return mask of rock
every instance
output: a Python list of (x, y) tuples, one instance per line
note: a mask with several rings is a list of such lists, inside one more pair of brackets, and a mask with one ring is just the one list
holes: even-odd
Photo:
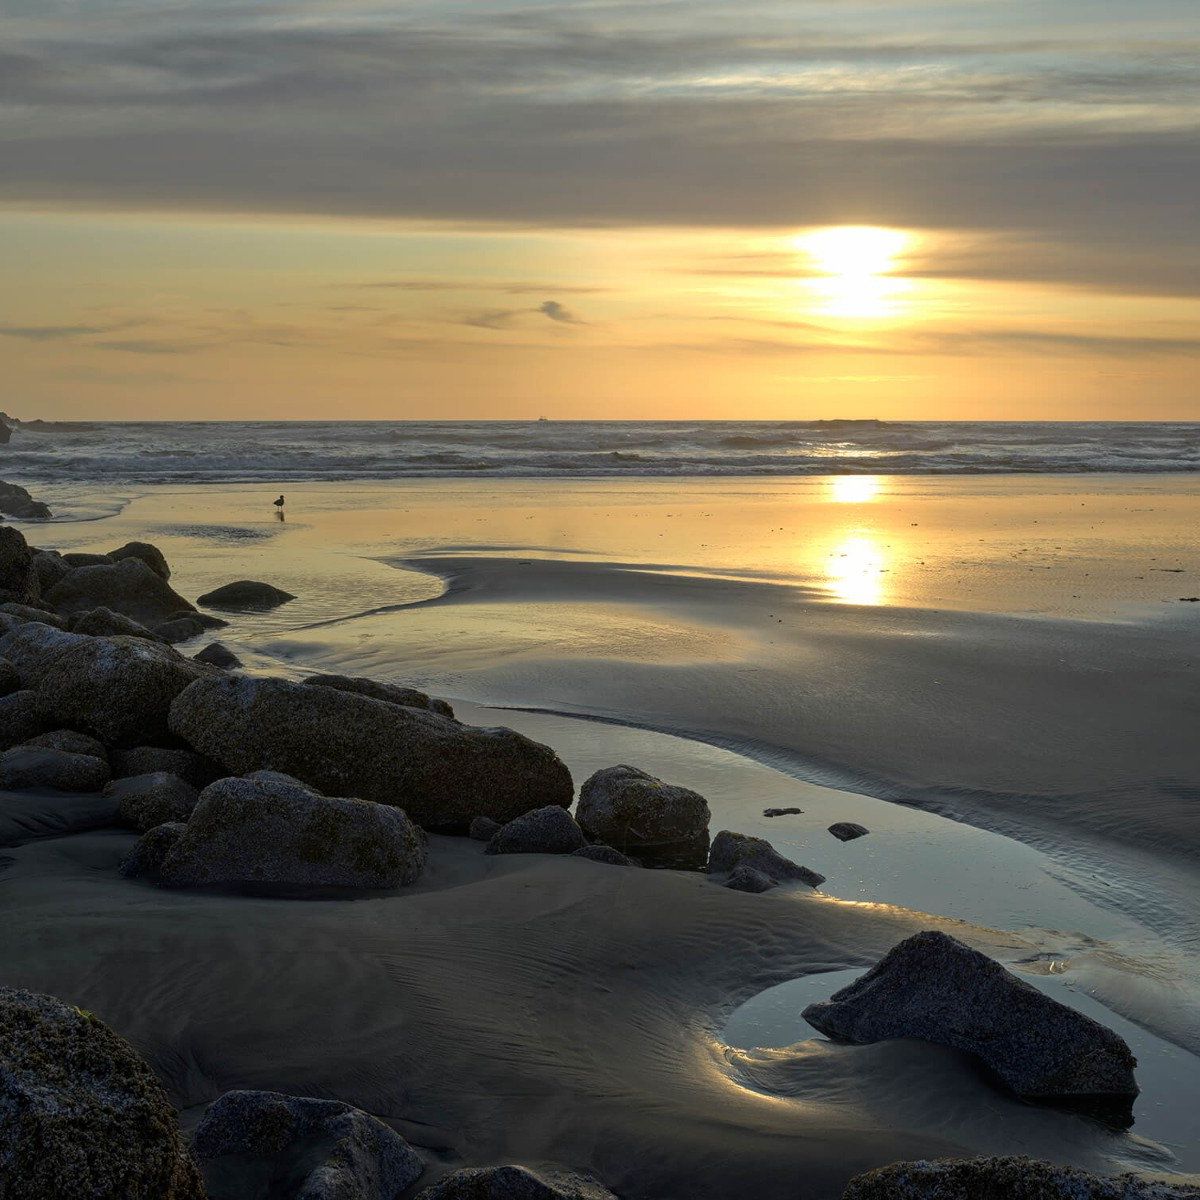
[(724, 886), (730, 889), (751, 893), (761, 893), (778, 886), (777, 881), (762, 871), (742, 863), (734, 868), (729, 874)]
[(169, 851), (182, 836), (186, 828), (185, 822), (169, 822), (146, 831), (120, 865), (120, 875), (129, 878), (145, 878), (152, 881), (157, 880)]
[(194, 1136), (193, 1147), (205, 1176), (211, 1200), (242, 1200), (250, 1196), (294, 1197), (298, 1200), (393, 1200), (420, 1178), (425, 1165), (402, 1137), (374, 1117), (339, 1101), (294, 1097), (266, 1091), (234, 1091), (225, 1093), (209, 1107)]
[(200, 794), (193, 786), (177, 776), (162, 771), (113, 781), (106, 786), (104, 794), (117, 800), (120, 822), (143, 833), (164, 823), (186, 822), (197, 803)]
[(68, 649), (88, 643), (89, 639), (84, 635), (69, 633), (46, 624), (28, 622), (0, 636), (0, 655), (10, 661), (27, 687), (34, 685), (53, 661)]
[(71, 570), (86, 566), (105, 566), (110, 564), (112, 560), (105, 554), (92, 552), (68, 552), (62, 555), (63, 560)]
[(71, 567), (57, 551), (42, 549), (34, 549), (34, 567), (38, 578), (41, 594), (44, 595), (71, 570)]
[(137, 637), (152, 641), (163, 641), (160, 637), (138, 622), (104, 607), (98, 607), (76, 615), (70, 619), (69, 627), (71, 632), (92, 636), (122, 636)]
[(126, 558), (138, 558), (164, 580), (169, 580), (171, 576), (170, 568), (162, 552), (154, 545), (138, 541), (132, 541), (108, 553), (106, 557), (111, 561), (118, 562)]
[[(140, 558), (130, 556), (114, 563), (104, 556), (99, 564), (78, 566), (50, 589), (45, 598), (59, 613), (69, 616), (102, 606), (130, 618), (151, 629), (176, 617), (198, 615), (193, 605), (173, 590), (168, 583)], [(69, 562), (73, 555), (64, 555)]]
[(719, 832), (713, 842), (707, 870), (711, 873), (733, 872), (741, 864), (761, 872), (776, 882), (797, 880), (815, 888), (825, 881), (825, 877), (778, 854), (765, 839), (724, 830)]
[(201, 788), (225, 774), (224, 769), (218, 764), (188, 749), (156, 746), (138, 746), (116, 753), (114, 775), (121, 778), (163, 772), (176, 775), (197, 788)]
[(607, 845), (598, 843), (590, 845), (586, 845), (572, 852), (572, 857), (583, 858), (603, 864), (632, 867), (638, 865), (634, 860)]
[(578, 822), (587, 835), (654, 866), (702, 867), (708, 854), (710, 809), (704, 797), (681, 786), (667, 784), (632, 766), (617, 766), (596, 771), (582, 786), (577, 811)]
[(221, 609), (245, 611), (267, 611), (297, 598), (292, 594), (260, 581), (240, 580), (222, 586), (198, 598), (198, 604)]
[(469, 837), (475, 840), (489, 842), (502, 827), (500, 823), (486, 816), (478, 816), (471, 820), (469, 828)]
[(21, 686), (20, 676), (13, 664), (6, 659), (0, 659), (0, 697), (5, 697), (19, 690)]
[(154, 634), (163, 641), (172, 645), (192, 639), (212, 629), (226, 626), (227, 622), (202, 614), (197, 613), (178, 616), (154, 626)]
[(551, 1169), (510, 1165), (496, 1167), (460, 1169), (420, 1193), (416, 1200), (617, 1200), (610, 1191), (590, 1177)]
[(16, 791), (28, 789), (46, 789), (77, 793), (98, 791), (108, 782), (110, 775), (108, 764), (100, 758), (48, 748), (20, 745), (0, 753), (0, 788)]
[(21, 689), (0, 697), (0, 750), (24, 744), (53, 727), (36, 705), (36, 693), (29, 689)]
[(939, 931), (923, 931), (901, 942), (863, 976), (825, 1001), (810, 1005), (802, 1014), (810, 1024), (833, 1039), (861, 1044), (897, 1038), (913, 1038), (939, 1043), (977, 1056), (1014, 1092), (1029, 1100), (1057, 1103), (1094, 1114), (1122, 1126), (1132, 1123), (1131, 1106), (1139, 1091), (1132, 1071), (1137, 1063), (1125, 1042), (1113, 1030), (1043, 994), (982, 953)]
[(232, 669), (242, 667), (242, 662), (234, 653), (221, 643), (214, 641), (192, 656), (193, 660), (223, 669)]
[(486, 854), (536, 853), (553, 854), (570, 854), (584, 846), (585, 840), (582, 832), (568, 811), (559, 805), (550, 805), (521, 815), (502, 826), (487, 845)]
[(797, 815), (802, 814), (804, 810), (798, 807), (772, 807), (763, 809), (763, 817), (772, 818), (787, 815)]
[(851, 822), (837, 822), (828, 827), (828, 832), (839, 840), (844, 842), (866, 836), (870, 831), (863, 825)]
[(318, 675), (305, 678), (302, 683), (311, 686), (329, 687), (408, 707), (426, 709), (453, 718), (455, 714), (450, 704), (443, 700), (433, 698), (418, 690), (393, 684), (383, 683), (366, 678), (337, 675)]
[(66, 621), (54, 613), (35, 606), (15, 603), (10, 601), (0, 605), (0, 611), (10, 616), (16, 617), (21, 622), (36, 622), (50, 625), (60, 629), (66, 629)]
[(0, 602), (11, 601), (21, 604), (31, 604), (37, 601), (41, 594), (32, 551), (19, 531), (11, 527), (0, 526)]
[(843, 1200), (1200, 1200), (1200, 1187), (1159, 1182), (1130, 1173), (1114, 1177), (1100, 1177), (1078, 1169), (1023, 1157), (999, 1157), (962, 1160), (939, 1160), (894, 1163), (853, 1178), (843, 1194)]
[(48, 506), (40, 501), (34, 500), (25, 488), (16, 484), (0, 481), (0, 513), (20, 519), (46, 519), (52, 515)]
[(94, 1016), (52, 997), (0, 987), (0, 1195), (49, 1200), (205, 1200), (199, 1172), (178, 1132), (175, 1114), (160, 1083), (128, 1043)]
[(238, 774), (264, 768), (284, 771), (327, 794), (351, 795), (402, 807), (410, 818), (426, 828), (454, 831), (465, 829), (476, 815), (485, 815), (501, 822), (552, 802), (568, 808), (573, 791), (569, 772), (552, 750), (507, 729), (475, 729), (435, 713), (388, 703), (328, 687), (310, 687), (281, 680), (225, 674), (193, 683), (171, 706), (170, 729), (196, 749)]
[(59, 723), (88, 730), (108, 744), (130, 744), (149, 737), (166, 737), (168, 712), (176, 695), (214, 669), (194, 663), (168, 647), (139, 638), (119, 637), (111, 638), (89, 638), (56, 656), (41, 676), (36, 688), (38, 709)]
[(259, 772), (244, 778), (223, 778), (205, 788), (183, 834), (167, 854), (159, 880), (164, 886), (229, 885), (274, 885), (382, 889), (405, 886), (417, 880), (427, 859), (426, 837), (400, 809), (356, 799), (324, 797), (294, 779), (272, 772)]
[(10, 442), (12, 434), (12, 427), (4, 421), (0, 420), (0, 445), (6, 445)]
[(51, 749), (94, 757), (107, 762), (108, 757), (106, 748), (99, 740), (88, 735), (67, 729), (56, 729), (28, 739), (22, 744), (27, 746)]

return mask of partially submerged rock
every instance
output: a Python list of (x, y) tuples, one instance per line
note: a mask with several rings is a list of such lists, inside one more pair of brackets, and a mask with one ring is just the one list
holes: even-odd
[(0, 525), (0, 601), (11, 601), (21, 604), (29, 604), (38, 600), (40, 593), (40, 587), (34, 563), (34, 555), (22, 534), (14, 528)]
[(778, 886), (777, 881), (762, 871), (743, 863), (734, 868), (729, 874), (724, 886), (730, 889), (751, 893), (762, 893)]
[(198, 598), (198, 603), (209, 607), (237, 611), (264, 611), (272, 609), (296, 598), (293, 594), (261, 581), (240, 580), (222, 586)]
[(295, 779), (266, 770), (243, 778), (225, 778), (205, 787), (182, 835), (169, 850), (159, 875), (164, 886), (227, 885), (278, 885), (321, 888), (391, 889), (411, 884), (421, 875), (427, 856), (426, 837), (400, 809), (356, 799), (322, 796)]
[(1200, 1200), (1200, 1187), (1163, 1183), (1130, 1173), (1114, 1177), (1101, 1177), (1072, 1167), (1021, 1157), (995, 1157), (974, 1159), (901, 1162), (871, 1171), (852, 1179), (843, 1194), (843, 1200)]
[(598, 840), (651, 865), (678, 867), (702, 867), (708, 854), (710, 809), (705, 799), (690, 789), (665, 783), (637, 768), (624, 765), (599, 770), (582, 785), (577, 812), (579, 824), (590, 839)]
[(214, 671), (180, 655), (166, 646), (139, 638), (119, 637), (111, 638), (85, 638), (56, 656), (42, 673), (36, 689), (38, 708), (57, 722), (90, 731), (106, 743), (119, 745), (167, 735), (167, 716), (173, 700), (189, 685)]
[(418, 690), (394, 684), (382, 683), (368, 678), (329, 674), (310, 676), (302, 681), (307, 685), (333, 688), (408, 707), (425, 709), (453, 718), (455, 714), (450, 704), (443, 700), (432, 697)]
[(763, 810), (763, 816), (769, 818), (773, 818), (785, 815), (798, 815), (802, 814), (804, 810), (798, 807), (793, 806), (791, 807), (768, 807)]
[(596, 862), (609, 865), (633, 867), (638, 865), (636, 861), (609, 846), (599, 843), (586, 845), (572, 852), (572, 857), (583, 858)]
[(130, 1046), (96, 1017), (52, 997), (0, 987), (0, 1195), (53, 1200), (205, 1200), (199, 1173), (179, 1134), (174, 1111), (156, 1077)]
[(1107, 1027), (1040, 992), (985, 955), (940, 931), (923, 931), (898, 944), (866, 974), (825, 1001), (810, 1005), (802, 1014), (810, 1024), (833, 1039), (860, 1044), (898, 1038), (912, 1038), (939, 1043), (977, 1056), (1007, 1086), (1025, 1099), (1062, 1104), (1128, 1126), (1138, 1089), (1134, 1076), (1135, 1059), (1123, 1039)]
[(868, 835), (870, 831), (863, 825), (852, 822), (836, 822), (828, 827), (828, 832), (842, 842), (853, 840)]
[(456, 1171), (420, 1193), (417, 1200), (616, 1200), (613, 1193), (589, 1176), (547, 1168), (507, 1165), (498, 1167), (468, 1168)]
[(224, 1094), (209, 1107), (195, 1134), (192, 1146), (204, 1173), (210, 1200), (243, 1200), (248, 1196), (294, 1197), (298, 1200), (392, 1200), (417, 1181), (425, 1169), (422, 1161), (401, 1136), (369, 1114), (338, 1101), (298, 1097), (263, 1091), (232, 1091)]
[(177, 616), (169, 620), (154, 625), (154, 633), (165, 642), (174, 645), (195, 638), (212, 629), (223, 627), (228, 623), (205, 614), (191, 613)]
[(178, 776), (163, 771), (148, 774), (123, 778), (110, 782), (105, 789), (105, 795), (118, 801), (118, 811), (120, 822), (143, 833), (165, 823), (186, 821), (198, 802), (199, 792), (190, 784)]
[(96, 757), (43, 747), (20, 745), (0, 753), (0, 788), (9, 790), (42, 789), (80, 793), (94, 792), (103, 788), (110, 778), (108, 762)]
[(777, 883), (796, 880), (815, 888), (825, 881), (825, 877), (814, 871), (782, 856), (764, 839), (724, 830), (713, 839), (707, 870), (711, 873), (730, 873), (740, 866), (746, 866), (764, 874)]
[(0, 481), (0, 514), (22, 519), (48, 519), (52, 514), (48, 506), (43, 502), (35, 500), (25, 488), (17, 484)]
[(144, 878), (151, 881), (157, 880), (167, 855), (178, 840), (182, 837), (186, 827), (185, 822), (168, 822), (155, 827), (144, 833), (120, 865), (120, 874), (128, 878)]
[(559, 805), (550, 805), (524, 814), (503, 825), (493, 836), (487, 847), (487, 854), (521, 854), (525, 853), (570, 854), (584, 846), (585, 840), (583, 833), (568, 811)]
[(238, 656), (222, 643), (214, 641), (192, 656), (194, 661), (207, 664), (222, 669), (233, 669), (241, 667), (242, 663)]
[(570, 805), (573, 791), (569, 772), (552, 750), (508, 729), (477, 729), (431, 712), (385, 702), (327, 687), (311, 687), (276, 679), (225, 674), (196, 681), (178, 696), (171, 708), (170, 729), (196, 749), (239, 775), (262, 768), (283, 771), (329, 795), (350, 795), (402, 807), (413, 820), (426, 828), (461, 831), (479, 814), (503, 821), (548, 804)]
[(72, 632), (98, 637), (115, 636), (137, 637), (152, 641), (163, 641), (157, 634), (138, 622), (102, 606), (74, 615), (70, 620), (69, 627)]

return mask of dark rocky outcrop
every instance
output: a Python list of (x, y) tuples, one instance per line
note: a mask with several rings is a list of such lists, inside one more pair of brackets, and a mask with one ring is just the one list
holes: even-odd
[(0, 750), (24, 744), (54, 727), (37, 706), (35, 692), (29, 689), (20, 689), (0, 698)]
[(208, 607), (234, 611), (267, 611), (295, 599), (294, 595), (262, 581), (240, 580), (222, 586), (199, 597), (197, 602)]
[(41, 593), (44, 595), (71, 570), (70, 564), (66, 562), (61, 554), (56, 551), (44, 549), (34, 549), (34, 566), (38, 579)]
[[(173, 590), (165, 579), (138, 557), (129, 557), (114, 562), (103, 556), (98, 564), (78, 566), (50, 589), (44, 599), (60, 613), (67, 616), (101, 607), (131, 618), (151, 630), (177, 617), (200, 617), (191, 603)], [(76, 556), (64, 555), (67, 562)]]
[(37, 683), (53, 661), (68, 649), (87, 644), (90, 639), (84, 635), (69, 633), (44, 623), (26, 622), (12, 629), (0, 636), (0, 655), (13, 664), (26, 688)]
[(224, 670), (240, 668), (242, 664), (241, 660), (227, 647), (221, 643), (214, 641), (192, 656), (194, 661), (207, 664)]
[(245, 1200), (246, 1196), (295, 1197), (299, 1200), (393, 1200), (419, 1179), (425, 1165), (402, 1137), (371, 1115), (338, 1101), (297, 1097), (262, 1091), (237, 1091), (225, 1093), (209, 1107), (194, 1136), (193, 1148), (205, 1176), (210, 1200)]
[(40, 747), (90, 756), (108, 762), (107, 749), (99, 740), (89, 735), (66, 729), (55, 729), (30, 738), (22, 744), (33, 747)]
[(400, 809), (356, 799), (324, 797), (295, 779), (266, 770), (243, 778), (225, 778), (205, 787), (182, 835), (167, 854), (158, 879), (164, 886), (226, 885), (279, 885), (320, 888), (390, 889), (412, 884), (423, 870), (427, 856), (426, 837)]
[(227, 773), (219, 764), (187, 748), (142, 745), (119, 751), (114, 755), (114, 775), (119, 778), (164, 772), (178, 776), (197, 788), (202, 788)]
[(47, 624), (60, 629), (66, 629), (66, 621), (53, 612), (37, 606), (16, 603), (11, 601), (0, 604), (0, 612), (17, 619), (23, 623), (34, 622)]
[(333, 688), (408, 707), (426, 709), (453, 718), (454, 712), (450, 704), (415, 689), (393, 684), (383, 683), (366, 678), (327, 674), (307, 677), (303, 682), (307, 685)]
[(489, 842), (502, 827), (501, 823), (484, 816), (476, 816), (470, 823), (468, 833), (469, 837), (475, 840)]
[(155, 827), (145, 832), (120, 865), (120, 874), (128, 878), (142, 878), (153, 881), (158, 879), (167, 855), (178, 840), (183, 836), (186, 826), (184, 822), (170, 822)]
[(850, 841), (868, 835), (870, 831), (863, 825), (851, 822), (836, 822), (828, 827), (828, 832), (841, 841)]
[(729, 874), (724, 886), (730, 889), (751, 893), (760, 893), (770, 890), (778, 885), (774, 879), (762, 871), (743, 863), (734, 868)]
[(487, 854), (521, 854), (525, 853), (570, 854), (584, 846), (585, 840), (583, 833), (569, 812), (559, 805), (550, 805), (524, 814), (503, 825), (493, 836), (486, 849)]
[(50, 748), (19, 745), (0, 753), (0, 788), (11, 790), (44, 789), (78, 793), (94, 792), (103, 788), (110, 778), (109, 766), (103, 759)]
[(52, 997), (0, 987), (0, 1191), (9, 1196), (55, 1200), (205, 1200), (198, 1170), (179, 1134), (174, 1112), (158, 1080), (130, 1046), (96, 1017)]
[(1113, 1177), (1102, 1177), (1074, 1168), (1023, 1157), (996, 1157), (961, 1160), (939, 1160), (895, 1163), (866, 1173), (851, 1180), (843, 1195), (843, 1200), (1200, 1200), (1200, 1187), (1165, 1183), (1129, 1174)]
[(435, 713), (388, 703), (328, 687), (311, 687), (280, 680), (225, 674), (200, 680), (182, 692), (171, 707), (171, 731), (237, 775), (264, 768), (283, 771), (327, 794), (350, 795), (402, 807), (410, 817), (425, 828), (462, 831), (480, 814), (502, 822), (549, 803), (569, 807), (573, 791), (569, 772), (552, 750), (508, 729), (475, 729)]
[(204, 614), (192, 613), (177, 616), (169, 620), (154, 625), (154, 633), (164, 642), (173, 645), (195, 638), (210, 630), (228, 625), (225, 621)]
[(104, 553), (92, 552), (70, 551), (62, 555), (63, 560), (71, 570), (81, 567), (98, 565), (103, 566), (111, 564), (112, 560)]
[(127, 745), (147, 738), (166, 737), (168, 713), (173, 700), (189, 685), (215, 670), (195, 663), (166, 646), (139, 638), (118, 637), (114, 638), (86, 638), (55, 656), (37, 682), (37, 705), (42, 712), (62, 724), (92, 732), (108, 745)]
[(572, 857), (583, 858), (596, 862), (609, 865), (633, 867), (638, 865), (634, 860), (611, 847), (600, 843), (586, 845), (572, 852)]
[(6, 659), (0, 659), (0, 697), (5, 697), (19, 690), (21, 686), (20, 676), (14, 665)]
[(612, 1193), (592, 1178), (555, 1169), (507, 1165), (495, 1167), (462, 1169), (449, 1175), (420, 1193), (417, 1200), (616, 1200)]
[(118, 802), (118, 815), (122, 824), (143, 832), (165, 823), (186, 822), (198, 802), (199, 792), (192, 785), (175, 775), (163, 772), (158, 772), (114, 780), (107, 785), (104, 794)]
[(164, 580), (169, 580), (171, 576), (170, 568), (163, 553), (154, 545), (138, 541), (131, 541), (107, 554), (107, 558), (115, 562), (128, 558), (137, 558), (142, 561)]
[(599, 770), (582, 785), (577, 812), (579, 824), (589, 838), (603, 842), (650, 865), (689, 868), (702, 868), (708, 855), (710, 810), (705, 798), (687, 788), (667, 784), (639, 769), (623, 765)]
[(816, 889), (826, 878), (814, 871), (782, 856), (764, 839), (724, 830), (714, 838), (707, 868), (710, 873), (730, 873), (740, 866), (746, 866), (764, 874), (777, 883), (787, 881), (800, 881)]
[(985, 955), (941, 931), (924, 931), (898, 944), (866, 974), (825, 1001), (810, 1005), (802, 1014), (810, 1024), (833, 1039), (860, 1044), (899, 1038), (913, 1038), (943, 1044), (977, 1056), (1002, 1082), (1023, 1098), (1063, 1105), (1091, 1113), (1119, 1125), (1131, 1124), (1131, 1106), (1139, 1091), (1133, 1075), (1136, 1061), (1125, 1042), (1112, 1030), (1040, 992)]
[(35, 500), (25, 487), (0, 480), (0, 514), (22, 519), (47, 519), (53, 514), (45, 503)]
[(75, 615), (70, 619), (69, 628), (71, 632), (97, 637), (118, 636), (136, 637), (152, 641), (163, 641), (159, 636), (138, 622), (104, 607), (99, 607)]
[(22, 534), (14, 528), (0, 526), (0, 602), (11, 601), (20, 604), (32, 604), (38, 601), (41, 594), (38, 576), (34, 563), (34, 555)]

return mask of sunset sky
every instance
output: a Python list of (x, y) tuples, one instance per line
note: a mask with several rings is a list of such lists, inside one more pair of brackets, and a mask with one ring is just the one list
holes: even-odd
[(1200, 21), (1195, 0), (942, 0), (575, 1), (343, 0), (0, 0), (0, 407), (21, 416), (142, 418), (377, 417), (1200, 419)]

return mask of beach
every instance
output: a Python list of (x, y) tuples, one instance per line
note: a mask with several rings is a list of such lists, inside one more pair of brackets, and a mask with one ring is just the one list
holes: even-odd
[[(38, 490), (56, 517), (19, 525), (33, 546), (103, 552), (135, 539), (159, 546), (172, 566), (171, 585), (191, 599), (233, 579), (266, 580), (297, 598), (180, 645), (189, 654), (218, 637), (254, 676), (350, 675), (413, 687), (448, 700), (469, 726), (508, 726), (556, 749), (577, 785), (599, 768), (627, 762), (705, 795), (719, 828), (760, 836), (826, 880), (749, 896), (685, 870), (626, 870), (546, 855), (488, 856), (470, 839), (435, 834), (422, 880), (397, 894), (297, 900), (158, 888), (116, 873), (136, 835), (106, 827), (101, 805), (32, 793), (5, 794), (0, 890), (11, 919), (0, 936), (6, 984), (55, 994), (98, 1014), (147, 1057), (191, 1129), (211, 1101), (233, 1087), (345, 1100), (386, 1121), (426, 1157), (428, 1181), (453, 1168), (521, 1160), (590, 1171), (621, 1198), (836, 1197), (855, 1173), (904, 1158), (1022, 1153), (1105, 1173), (1130, 1170), (1197, 1181), (1200, 1129), (1190, 1103), (1200, 1052), (1200, 755), (1196, 740), (1200, 552), (1194, 475), (1139, 474), (810, 475), (806, 477), (301, 479), (285, 483), (286, 511), (272, 511), (273, 491), (241, 481), (85, 482), (49, 474)], [(1125, 1132), (1006, 1096), (952, 1050), (910, 1040), (849, 1047), (819, 1037), (797, 1014), (920, 929), (944, 929), (1124, 1033), (1142, 1063), (1134, 1126)], [(861, 822), (871, 834), (843, 844), (826, 831), (834, 821)]]

